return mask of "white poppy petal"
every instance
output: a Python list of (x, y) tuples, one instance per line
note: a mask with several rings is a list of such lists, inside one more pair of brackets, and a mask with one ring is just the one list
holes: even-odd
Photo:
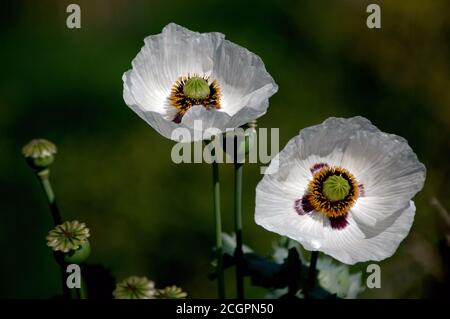
[(295, 204), (296, 200), (301, 199), (305, 191), (310, 173), (308, 168), (303, 167), (301, 163), (294, 157), (289, 155), (295, 154), (296, 144), (296, 140), (292, 139), (285, 148), (270, 165), (268, 169), (270, 170), (274, 162), (278, 162), (279, 166), (276, 173), (267, 175), (263, 179), (257, 186), (256, 191), (256, 198), (255, 219), (256, 223), (267, 229), (275, 232), (281, 235), (290, 237), (300, 241), (306, 246), (312, 249), (317, 248), (319, 239), (323, 237), (323, 216), (319, 214), (313, 214), (299, 215), (295, 208)]
[(362, 214), (365, 210), (356, 210), (352, 208), (349, 213), (352, 217), (358, 227), (364, 234), (365, 238), (369, 238), (374, 237), (381, 233), (391, 226), (396, 220), (400, 214), (411, 206), (411, 200), (407, 205), (399, 209), (393, 213), (386, 218), (378, 221), (374, 223), (369, 223), (365, 220), (366, 216)]
[(342, 157), (349, 138), (353, 134), (356, 129), (374, 131), (378, 130), (367, 119), (360, 117), (355, 117), (350, 119), (329, 118), (322, 124), (306, 128), (300, 131), (300, 134), (289, 141), (287, 145), (280, 153), (280, 157), (296, 161), (303, 171), (304, 177), (309, 181), (312, 176), (310, 169), (316, 164), (324, 163), (330, 165), (340, 165), (342, 161)]
[(255, 222), (259, 225), (270, 231), (280, 234), (282, 236), (287, 236), (300, 242), (306, 249), (313, 250), (319, 249), (323, 240), (324, 218), (322, 214), (313, 213), (304, 215), (300, 215), (295, 211), (293, 198), (287, 200), (280, 196), (282, 191), (277, 192), (272, 190), (269, 193), (262, 188), (258, 188), (256, 192), (256, 207)]
[(153, 58), (154, 64), (165, 77), (167, 81), (163, 88), (171, 87), (177, 78), (183, 75), (191, 74), (210, 75), (213, 67), (213, 55), (218, 46), (224, 41), (224, 34), (214, 32), (210, 33), (202, 33), (194, 32), (173, 23), (169, 23), (163, 30), (162, 34), (148, 37), (144, 40), (146, 50)]
[[(259, 57), (247, 50), (224, 39), (224, 35), (216, 32), (208, 33), (202, 33), (194, 32), (175, 24), (171, 23), (164, 28), (161, 34), (150, 36), (144, 39), (145, 44), (132, 63), (132, 69), (124, 74), (124, 100), (138, 115), (165, 137), (171, 138), (173, 130), (179, 127), (185, 127), (192, 131), (192, 123), (196, 120), (202, 120), (204, 129), (215, 128), (221, 131), (233, 129), (259, 117), (265, 113), (268, 107), (268, 98), (277, 91), (277, 86), (266, 70), (263, 63)], [(170, 98), (172, 90), (179, 79), (183, 77), (189, 77), (195, 75), (207, 77), (210, 84), (215, 80), (219, 89), (214, 92), (221, 92), (212, 101), (220, 101), (208, 108), (210, 112), (193, 107), (189, 103), (181, 106), (185, 108), (182, 113), (179, 105), (174, 106)], [(204, 140), (208, 138), (209, 134), (202, 134)], [(171, 122), (176, 121), (175, 125)]]
[(124, 100), (127, 105), (136, 113), (143, 119), (144, 119), (143, 112), (143, 110), (136, 101), (130, 89), (131, 84), (131, 80), (132, 70), (128, 70), (130, 71), (125, 72), (122, 77), (124, 85), (123, 94)]
[(354, 134), (356, 130), (364, 130), (373, 131), (377, 130), (368, 120), (362, 117), (356, 117), (349, 119), (335, 118), (333, 117), (328, 119), (321, 124), (309, 127), (302, 130), (297, 138), (299, 139), (300, 158), (305, 159), (312, 156), (316, 156), (317, 159), (326, 157), (332, 154), (332, 164), (339, 165), (341, 161), (342, 155), (346, 147), (349, 142), (349, 138)]
[[(423, 186), (425, 178), (425, 168), (403, 138), (381, 132), (367, 120), (360, 117), (349, 119), (330, 118), (322, 124), (302, 130), (274, 159), (268, 169), (272, 174), (266, 174), (257, 187), (255, 219), (258, 224), (269, 230), (298, 241), (307, 249), (321, 251), (345, 263), (351, 264), (371, 260), (379, 261), (392, 255), (400, 243), (407, 235), (414, 219), (415, 207), (411, 199)], [(339, 193), (330, 196), (332, 189), (324, 184), (331, 176), (335, 176), (334, 181), (347, 180), (349, 188), (344, 196), (339, 199)]]
[(135, 99), (130, 89), (130, 78), (132, 71), (131, 69), (123, 75), (124, 89), (123, 95), (126, 103), (129, 107), (145, 121), (150, 125), (159, 133), (165, 137), (170, 139), (174, 130), (179, 126), (173, 122), (166, 120), (163, 114), (144, 109)]
[(223, 94), (222, 103), (223, 110), (232, 116), (239, 112), (243, 108), (247, 106), (258, 112), (260, 116), (264, 114), (267, 108), (265, 101), (279, 89), (273, 79), (266, 70), (263, 62), (258, 56), (244, 48), (237, 45), (229, 41), (224, 40), (215, 52), (215, 60), (212, 77), (218, 80)]
[(410, 201), (408, 206), (392, 215), (384, 222), (389, 226), (377, 235), (368, 237), (359, 227), (351, 214), (348, 215), (348, 226), (340, 230), (336, 230), (326, 226), (324, 233), (326, 238), (323, 242), (320, 248), (321, 251), (346, 264), (354, 264), (358, 262), (373, 261), (380, 261), (393, 255), (401, 242), (405, 238), (409, 232), (413, 222), (416, 208), (414, 202)]
[(135, 95), (135, 99), (147, 110), (156, 111), (165, 114), (168, 107), (167, 102), (167, 98), (174, 83), (180, 76), (190, 74), (210, 75), (213, 64), (213, 54), (218, 45), (224, 38), (223, 34), (217, 33), (213, 33), (201, 34), (171, 23), (163, 29), (162, 34), (147, 37), (144, 41), (145, 45), (133, 61), (132, 93)]
[(356, 205), (358, 210), (371, 211), (370, 215), (375, 222), (385, 218), (404, 206), (423, 186), (425, 180), (426, 170), (424, 165), (418, 161), (417, 157), (406, 141), (397, 136), (380, 132), (358, 131), (351, 138), (345, 150), (341, 165), (353, 173), (358, 181), (364, 188), (364, 196), (359, 198)]
[(257, 189), (263, 186), (266, 181), (269, 182), (276, 183), (284, 192), (288, 192), (294, 196), (297, 199), (301, 198), (305, 192), (308, 184), (312, 177), (309, 164), (307, 161), (298, 159), (297, 155), (299, 151), (298, 148), (298, 139), (292, 138), (282, 151), (273, 158), (267, 170), (275, 173), (271, 174), (267, 174), (263, 180), (258, 184)]
[[(205, 139), (210, 139), (212, 136), (217, 134), (226, 130), (228, 121), (229, 121), (230, 117), (229, 115), (216, 109), (211, 109), (209, 110), (202, 106), (198, 105), (199, 106), (194, 106), (188, 110), (182, 119), (181, 124), (186, 127), (195, 131), (195, 138), (191, 139), (194, 141)], [(205, 136), (201, 135), (204, 134)]]

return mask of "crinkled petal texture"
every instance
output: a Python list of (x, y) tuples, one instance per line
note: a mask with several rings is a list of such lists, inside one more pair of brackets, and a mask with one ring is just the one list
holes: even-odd
[[(416, 193), (422, 189), (425, 180), (426, 170), (424, 165), (419, 162), (415, 154), (404, 139), (398, 136), (381, 132), (366, 119), (361, 117), (348, 119), (331, 118), (319, 125), (303, 129), (298, 136), (290, 140), (287, 145), (273, 160), (268, 170), (272, 174), (267, 174), (258, 185), (256, 191), (256, 208), (255, 217), (256, 223), (269, 230), (298, 241), (308, 250), (319, 250), (347, 264), (372, 260), (378, 261), (393, 255), (400, 243), (408, 234), (414, 219), (415, 205), (411, 200)], [(363, 190), (346, 217), (347, 225), (342, 229), (332, 228), (328, 217), (322, 213), (314, 211), (307, 214), (299, 214), (295, 208), (295, 202), (305, 194), (309, 183), (313, 177), (311, 168), (320, 163), (343, 167), (353, 174)]]
[[(124, 99), (127, 105), (143, 119), (162, 135), (173, 140), (186, 142), (204, 139), (221, 131), (238, 127), (265, 114), (268, 107), (268, 98), (274, 94), (278, 88), (273, 79), (266, 70), (262, 60), (250, 51), (225, 39), (222, 33), (199, 33), (191, 31), (178, 25), (171, 23), (164, 28), (161, 34), (150, 36), (145, 39), (145, 44), (132, 63), (132, 69), (123, 74), (124, 92)], [(221, 90), (220, 109), (213, 108), (208, 109), (200, 105), (192, 107), (186, 112), (179, 124), (172, 121), (177, 111), (175, 107), (170, 104), (168, 98), (175, 83), (179, 77), (195, 74), (208, 76), (212, 80), (216, 80)], [(190, 135), (172, 136), (172, 132), (178, 128), (185, 128)]]

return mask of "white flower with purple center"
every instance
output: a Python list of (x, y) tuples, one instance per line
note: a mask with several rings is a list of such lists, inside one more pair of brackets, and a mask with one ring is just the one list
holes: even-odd
[(306, 250), (321, 251), (346, 264), (352, 264), (371, 260), (378, 261), (393, 255), (400, 243), (408, 234), (414, 219), (415, 207), (412, 197), (422, 189), (425, 179), (426, 169), (409, 146), (406, 140), (398, 136), (382, 132), (361, 116), (349, 119), (331, 118), (321, 124), (304, 129), (298, 136), (290, 140), (286, 147), (275, 157), (270, 166), (278, 167), (264, 177), (257, 187), (255, 219), (256, 223), (267, 229), (300, 242)]
[[(265, 114), (269, 105), (268, 100), (278, 89), (273, 79), (266, 70), (263, 62), (258, 56), (244, 48), (226, 40), (223, 34), (214, 32), (210, 33), (197, 33), (175, 24), (171, 23), (163, 29), (162, 33), (145, 38), (145, 44), (132, 63), (132, 69), (123, 74), (124, 91), (123, 96), (127, 105), (158, 132), (169, 139), (176, 139), (171, 135), (176, 128), (187, 128), (191, 135), (188, 141), (185, 135), (183, 142), (193, 141), (210, 138), (212, 135), (241, 126)], [(201, 126), (194, 125), (201, 121)]]

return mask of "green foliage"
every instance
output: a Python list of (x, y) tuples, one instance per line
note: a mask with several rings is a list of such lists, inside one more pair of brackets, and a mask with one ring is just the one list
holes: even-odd
[[(303, 264), (298, 248), (291, 244), (289, 240), (284, 237), (275, 242), (273, 255), (268, 258), (260, 256), (247, 246), (243, 247), (244, 253), (244, 275), (250, 278), (253, 285), (265, 288), (273, 291), (277, 290), (278, 292), (283, 291), (284, 293), (273, 295), (279, 298), (297, 298), (298, 296), (305, 297), (302, 293), (307, 285), (309, 268)], [(224, 264), (228, 268), (235, 265), (234, 251), (236, 247), (235, 237), (227, 234), (223, 234), (224, 242), (223, 250), (224, 252)], [(323, 288), (316, 284), (312, 290), (308, 294), (310, 298), (321, 299), (325, 299), (336, 298), (336, 295), (329, 292)], [(286, 250), (287, 254), (281, 261), (279, 258), (279, 250)], [(214, 273), (209, 279), (216, 279)], [(217, 265), (214, 261), (213, 266)]]

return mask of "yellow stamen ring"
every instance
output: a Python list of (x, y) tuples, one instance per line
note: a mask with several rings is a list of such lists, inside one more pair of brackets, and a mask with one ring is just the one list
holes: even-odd
[[(170, 104), (176, 108), (177, 112), (173, 120), (175, 123), (180, 123), (183, 116), (193, 105), (201, 105), (208, 109), (208, 110), (214, 108), (219, 109), (221, 108), (220, 103), (221, 91), (216, 79), (210, 82), (208, 76), (200, 76), (196, 74), (184, 76), (178, 78), (172, 88), (168, 99)], [(204, 80), (209, 86), (209, 92), (203, 87), (198, 88), (197, 84), (202, 84), (201, 80)], [(196, 83), (194, 88), (190, 87), (186, 88), (185, 85), (192, 86)], [(188, 95), (189, 92), (193, 93)]]
[[(347, 170), (343, 168), (335, 166), (331, 166), (329, 167), (325, 167), (316, 172), (308, 186), (307, 193), (309, 204), (313, 207), (315, 211), (323, 213), (328, 217), (336, 218), (335, 217), (345, 216), (356, 201), (359, 195), (359, 189), (358, 184), (354, 176)], [(336, 176), (347, 181), (349, 186), (348, 192), (346, 194), (342, 199), (334, 200), (330, 199), (330, 196), (327, 196), (324, 191), (324, 184), (331, 176)]]

